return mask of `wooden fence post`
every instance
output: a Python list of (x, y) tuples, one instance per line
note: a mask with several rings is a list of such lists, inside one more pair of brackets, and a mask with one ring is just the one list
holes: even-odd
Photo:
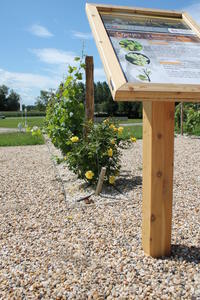
[(85, 74), (86, 72), (86, 105), (85, 109), (86, 115), (86, 121), (92, 120), (93, 122), (94, 118), (94, 74), (93, 76), (94, 70), (93, 57), (91, 56), (86, 56), (85, 61), (86, 69)]

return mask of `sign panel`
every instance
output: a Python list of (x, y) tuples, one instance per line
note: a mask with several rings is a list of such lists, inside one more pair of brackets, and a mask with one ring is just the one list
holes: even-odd
[(200, 29), (195, 23), (186, 13), (125, 7), (90, 4), (86, 4), (86, 10), (93, 34), (100, 53), (111, 91), (114, 99), (123, 101), (130, 100), (152, 100), (156, 101), (161, 99), (169, 101), (200, 101)]
[(141, 82), (164, 83), (196, 84), (200, 84), (200, 39), (192, 29), (182, 20), (170, 18), (166, 18), (131, 15), (119, 15), (101, 14), (102, 19), (105, 27), (125, 76), (128, 82)]

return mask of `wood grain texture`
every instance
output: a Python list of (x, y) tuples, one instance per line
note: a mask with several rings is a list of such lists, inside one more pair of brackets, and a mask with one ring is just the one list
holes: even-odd
[(85, 109), (86, 115), (86, 120), (94, 120), (94, 74), (93, 76), (94, 70), (93, 57), (91, 56), (86, 56), (85, 61), (86, 69), (86, 105)]
[(100, 12), (118, 13), (121, 12), (125, 13), (129, 13), (134, 14), (132, 13), (139, 14), (143, 14), (151, 16), (155, 16), (177, 18), (182, 18), (182, 12), (180, 12), (172, 10), (151, 9), (147, 8), (132, 7), (126, 6), (108, 5), (104, 4), (95, 4), (93, 3), (88, 5), (96, 7)]
[(155, 257), (167, 256), (170, 255), (171, 247), (171, 233), (172, 211), (173, 176), (173, 165), (174, 143), (174, 103), (159, 101), (161, 102), (144, 102), (143, 105), (143, 182), (143, 205), (142, 212), (143, 216), (142, 229), (142, 241), (144, 252), (148, 255)]
[(174, 102), (179, 101), (188, 102), (200, 102), (200, 85), (180, 84), (159, 84), (153, 83), (149, 84), (139, 83), (126, 83), (117, 90), (114, 96), (116, 101), (143, 101), (148, 98), (151, 101), (165, 101)]
[(110, 89), (113, 96), (114, 98), (115, 92), (119, 87), (120, 87), (126, 83), (126, 80), (123, 73), (110, 41), (102, 21), (99, 13), (95, 5), (90, 4), (86, 4), (86, 11), (88, 18), (95, 40), (101, 59), (103, 63), (104, 68), (107, 78)]

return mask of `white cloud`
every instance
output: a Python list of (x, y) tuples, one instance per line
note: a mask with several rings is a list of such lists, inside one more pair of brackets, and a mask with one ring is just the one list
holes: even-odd
[(103, 68), (95, 68), (94, 71), (94, 80), (95, 82), (100, 81), (106, 81), (106, 78), (105, 73)]
[(36, 96), (39, 95), (39, 91), (42, 89), (56, 88), (60, 82), (61, 78), (55, 77), (54, 78), (37, 74), (29, 73), (11, 72), (1, 69), (0, 70), (0, 85), (4, 84), (13, 89), (21, 95), (24, 104), (33, 104), (35, 101)]
[(73, 37), (84, 40), (87, 40), (92, 39), (92, 34), (91, 33), (87, 33), (76, 31), (72, 31)]
[(29, 50), (33, 53), (43, 62), (50, 64), (73, 64), (75, 55), (75, 53), (69, 51), (65, 51), (54, 48), (44, 48), (40, 49), (35, 49)]
[(193, 17), (196, 22), (200, 24), (200, 3), (195, 3), (197, 4), (194, 4), (184, 8), (183, 10), (187, 12)]
[(36, 24), (32, 25), (29, 29), (29, 31), (34, 35), (40, 37), (48, 38), (53, 36), (53, 35), (48, 29), (43, 26)]

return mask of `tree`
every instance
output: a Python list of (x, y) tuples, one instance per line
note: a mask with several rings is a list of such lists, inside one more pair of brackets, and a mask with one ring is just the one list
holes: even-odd
[(0, 110), (5, 111), (15, 111), (19, 109), (20, 105), (20, 95), (18, 94), (13, 90), (12, 89), (9, 93), (9, 89), (7, 86), (3, 85), (1, 86), (0, 87)]
[(41, 90), (40, 92), (40, 96), (37, 97), (35, 104), (37, 110), (41, 111), (45, 111), (49, 100), (50, 100), (52, 93), (52, 91), (47, 91)]
[(6, 105), (6, 110), (9, 111), (17, 111), (19, 109), (20, 105), (20, 97), (15, 91), (11, 90), (11, 91), (8, 97), (7, 96)]
[(7, 86), (3, 85), (1, 86), (0, 87), (0, 110), (5, 110), (6, 103), (6, 99), (8, 94), (9, 88)]

